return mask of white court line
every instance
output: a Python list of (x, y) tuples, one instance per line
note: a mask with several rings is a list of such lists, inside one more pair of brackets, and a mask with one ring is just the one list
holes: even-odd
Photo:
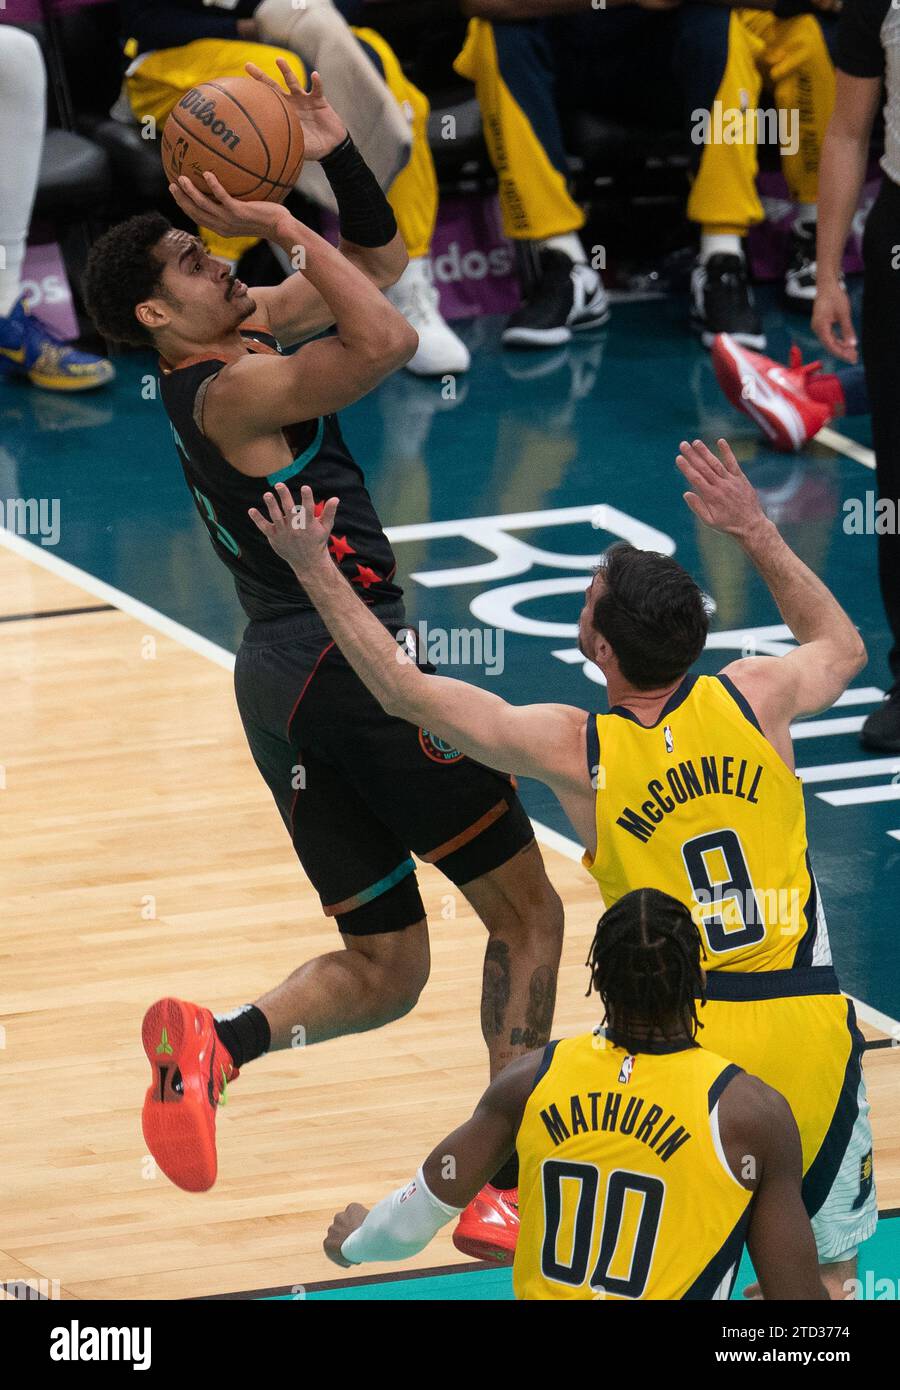
[(852, 761), (841, 763), (814, 765), (795, 768), (796, 774), (805, 784), (887, 775), (893, 775), (900, 771), (900, 754), (890, 758)]
[[(60, 559), (47, 550), (0, 527), (0, 545), (136, 618), (150, 627), (227, 670), (233, 670), (235, 658), (231, 653), (188, 628), (74, 565)], [(577, 842), (540, 822), (532, 821), (537, 841), (575, 862), (582, 862), (583, 849)], [(900, 1022), (850, 995), (860, 1018), (889, 1035), (900, 1038)]]
[(821, 429), (813, 438), (814, 442), (821, 443), (869, 468), (874, 470), (876, 465), (874, 450), (858, 443), (854, 440), (826, 426)]
[(855, 1007), (858, 1017), (871, 1026), (879, 1029), (884, 1033), (900, 1042), (900, 1023), (884, 1013), (870, 1006), (853, 996), (849, 996)]
[(833, 707), (870, 703), (877, 703), (881, 701), (885, 693), (883, 689), (879, 687), (870, 686), (851, 688), (845, 690), (834, 703)]
[(227, 670), (233, 670), (236, 658), (228, 651), (128, 594), (58, 557), (46, 548), (35, 544), (0, 526), (0, 546), (24, 558), (134, 617), (151, 628), (196, 652)]
[(845, 806), (881, 803), (900, 800), (900, 785), (892, 782), (872, 787), (860, 787), (815, 793), (820, 799), (833, 806)]
[(797, 723), (790, 725), (790, 734), (794, 741), (805, 739), (845, 733), (858, 732), (865, 722), (865, 715), (811, 720)]
[(554, 849), (563, 856), (577, 863), (581, 864), (584, 852), (583, 848), (575, 841), (538, 821), (532, 820), (536, 839), (546, 847)]

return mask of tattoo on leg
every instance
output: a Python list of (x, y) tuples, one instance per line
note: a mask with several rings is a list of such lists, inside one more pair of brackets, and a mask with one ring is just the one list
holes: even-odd
[(529, 994), (524, 1028), (513, 1028), (510, 1037), (510, 1043), (531, 1048), (542, 1046), (548, 1041), (552, 1024), (556, 993), (556, 975), (550, 966), (539, 966), (533, 973), (529, 985)]
[(490, 940), (487, 946), (484, 963), (481, 1014), (482, 1031), (486, 1039), (496, 1037), (502, 1033), (511, 992), (510, 975), (510, 951), (507, 943), (497, 940)]

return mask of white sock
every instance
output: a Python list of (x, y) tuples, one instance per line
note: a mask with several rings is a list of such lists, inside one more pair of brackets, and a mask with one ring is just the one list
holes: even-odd
[(21, 271), (25, 250), (24, 240), (18, 240), (12, 243), (0, 242), (0, 317), (7, 317), (18, 299), (21, 288)]
[(217, 1013), (213, 1014), (214, 1020), (223, 1022), (231, 1021), (248, 1012), (251, 1007), (250, 1003), (232, 1008), (230, 1011)]
[(32, 36), (12, 26), (2, 25), (0, 29), (0, 315), (7, 316), (20, 293), (21, 269), (38, 177), (43, 140), (45, 101), (45, 72), (40, 49)]
[(700, 255), (701, 262), (705, 263), (713, 254), (728, 254), (743, 257), (743, 251), (741, 239), (737, 234), (729, 233), (709, 233), (703, 232), (701, 236)]
[(428, 285), (432, 284), (432, 275), (429, 256), (421, 256), (414, 258), (410, 258), (402, 277), (408, 285), (411, 281), (420, 280)]
[(576, 264), (587, 264), (587, 256), (578, 233), (573, 231), (568, 233), (554, 236), (538, 242), (539, 247), (560, 251), (565, 254)]
[(809, 235), (814, 234), (817, 224), (817, 204), (798, 203), (794, 226), (796, 231)]

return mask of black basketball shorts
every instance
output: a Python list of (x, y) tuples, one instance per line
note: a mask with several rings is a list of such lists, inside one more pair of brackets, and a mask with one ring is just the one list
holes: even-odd
[[(401, 930), (425, 917), (411, 852), (438, 867), (454, 884), (463, 885), (504, 864), (535, 838), (511, 778), (468, 758), (424, 729), (388, 715), (347, 664), (315, 612), (248, 624), (235, 664), (235, 688), (239, 710), (253, 757), (274, 798), (305, 871), (321, 899), (324, 912), (349, 936)], [(405, 626), (402, 604), (382, 604), (377, 613), (392, 633)]]

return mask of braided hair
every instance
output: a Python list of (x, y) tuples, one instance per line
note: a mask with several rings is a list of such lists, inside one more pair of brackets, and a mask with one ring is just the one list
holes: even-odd
[(587, 996), (594, 990), (600, 995), (617, 1043), (630, 1052), (640, 1051), (650, 1035), (668, 1037), (680, 1032), (694, 1039), (700, 1026), (695, 999), (706, 1000), (701, 962), (702, 939), (688, 907), (667, 894), (651, 888), (641, 888), (625, 895), (600, 918), (586, 963), (592, 974)]

